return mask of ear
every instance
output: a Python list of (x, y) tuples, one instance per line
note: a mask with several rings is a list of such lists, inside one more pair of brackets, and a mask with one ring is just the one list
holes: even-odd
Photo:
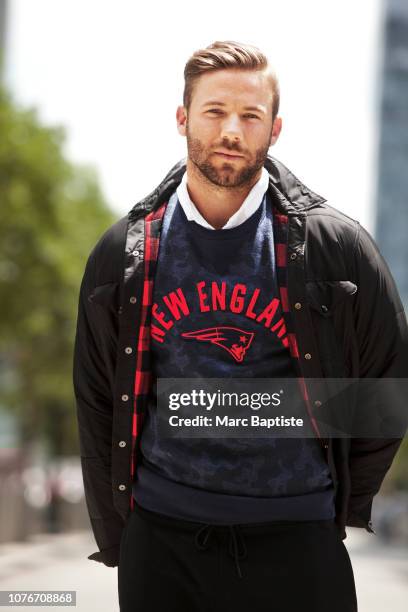
[(270, 143), (270, 146), (274, 145), (277, 141), (279, 137), (282, 127), (282, 118), (277, 116), (274, 121), (273, 126)]
[(183, 136), (186, 136), (186, 131), (187, 113), (186, 108), (183, 106), (178, 106), (176, 113), (177, 127), (179, 134)]

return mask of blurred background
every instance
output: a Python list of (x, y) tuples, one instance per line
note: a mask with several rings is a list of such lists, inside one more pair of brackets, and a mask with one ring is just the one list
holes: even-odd
[[(327, 198), (330, 204), (358, 220), (373, 234), (394, 275), (405, 307), (408, 303), (408, 45), (408, 4), (407, 0), (335, 1), (321, 0), (251, 3), (240, 0), (211, 0), (195, 5), (185, 0), (141, 4), (127, 0), (35, 0), (0, 0), (0, 589), (76, 589), (79, 611), (117, 611), (116, 571), (85, 559), (95, 550), (84, 500), (72, 382), (72, 357), (79, 287), (88, 253), (105, 230), (157, 185), (173, 164), (185, 155), (185, 142), (176, 131), (175, 111), (182, 98), (184, 64), (193, 51), (216, 40), (234, 39), (258, 45), (272, 60), (280, 78), (283, 131), (277, 144), (270, 151), (310, 187)], [(392, 612), (406, 610), (408, 591), (408, 445), (406, 439), (374, 503), (373, 522), (377, 537), (350, 528), (346, 544), (352, 557), (361, 612), (380, 612), (392, 602)]]

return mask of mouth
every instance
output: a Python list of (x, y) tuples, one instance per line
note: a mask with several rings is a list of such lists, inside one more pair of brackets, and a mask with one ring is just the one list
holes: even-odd
[(236, 160), (241, 159), (244, 157), (242, 155), (236, 154), (230, 154), (219, 152), (216, 151), (214, 154), (219, 156), (227, 160)]

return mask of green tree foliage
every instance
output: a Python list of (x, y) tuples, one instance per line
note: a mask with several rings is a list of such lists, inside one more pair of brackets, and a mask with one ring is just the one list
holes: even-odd
[(95, 173), (91, 168), (75, 166), (66, 159), (63, 152), (65, 133), (62, 128), (42, 125), (34, 109), (20, 109), (5, 90), (0, 90), (0, 345), (2, 381), (0, 392), (0, 405), (13, 411), (17, 418), (23, 446), (38, 438), (47, 440), (52, 454), (68, 454), (78, 450), (72, 382), (72, 360), (79, 287), (88, 254), (100, 236), (116, 220), (102, 196)]

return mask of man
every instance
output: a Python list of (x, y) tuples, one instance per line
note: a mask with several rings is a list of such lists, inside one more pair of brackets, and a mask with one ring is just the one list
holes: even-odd
[[(177, 164), (157, 188), (104, 234), (89, 256), (80, 292), (74, 370), (85, 493), (92, 527), (100, 551), (88, 557), (117, 568), (121, 612), (140, 611), (273, 610), (327, 612), (351, 612), (357, 610), (353, 571), (344, 543), (346, 525), (361, 527), (372, 533), (371, 504), (399, 447), (401, 437), (359, 437), (326, 435), (318, 414), (326, 399), (321, 381), (331, 378), (406, 378), (408, 350), (407, 326), (403, 308), (390, 272), (368, 232), (299, 181), (281, 162), (267, 155), (281, 133), (278, 81), (265, 56), (255, 47), (230, 41), (218, 42), (194, 53), (185, 66), (184, 104), (177, 109), (177, 130), (187, 138), (188, 159)], [(162, 435), (158, 398), (160, 380), (215, 379), (241, 381), (294, 379), (300, 391), (309, 433), (300, 436)]]

